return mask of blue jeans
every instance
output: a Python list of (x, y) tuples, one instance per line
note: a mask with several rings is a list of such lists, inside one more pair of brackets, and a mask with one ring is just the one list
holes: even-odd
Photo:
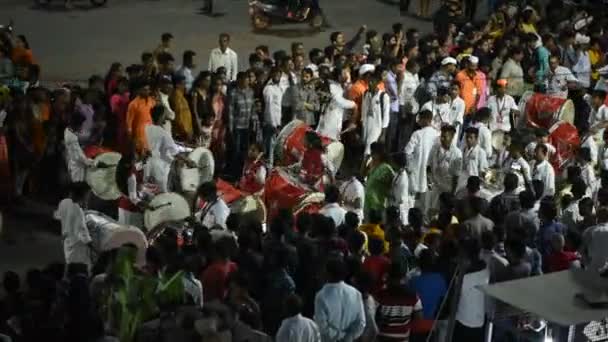
[(233, 133), (232, 136), (234, 144), (233, 159), (232, 157), (233, 163), (232, 167), (234, 168), (230, 173), (238, 178), (241, 175), (244, 162), (249, 146), (249, 129), (242, 129), (236, 128)]
[(263, 125), (263, 144), (264, 152), (268, 162), (269, 168), (272, 168), (274, 161), (274, 146), (276, 142), (277, 138), (277, 131), (274, 126), (268, 125)]

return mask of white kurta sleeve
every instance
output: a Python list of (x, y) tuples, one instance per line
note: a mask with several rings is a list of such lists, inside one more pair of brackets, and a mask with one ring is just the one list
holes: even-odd
[(230, 77), (231, 81), (236, 81), (237, 77), (238, 69), (238, 57), (236, 53), (234, 51), (231, 55), (231, 73)]
[(330, 85), (330, 91), (332, 95), (333, 99), (340, 108), (345, 109), (352, 109), (356, 107), (356, 103), (355, 102), (345, 98), (343, 89), (341, 87), (334, 85)]
[(381, 96), (385, 97), (384, 98), (381, 102), (384, 106), (381, 108), (382, 112), (382, 128), (384, 129), (388, 127), (390, 123), (390, 96), (385, 91)]
[(420, 135), (415, 132), (411, 136), (410, 140), (406, 146), (405, 150), (407, 166), (410, 170), (415, 167), (417, 167), (415, 164), (416, 152), (420, 144)]
[(74, 211), (75, 218), (74, 223), (78, 226), (73, 228), (77, 229), (76, 230), (76, 234), (79, 241), (85, 244), (89, 244), (92, 240), (88, 229), (86, 223), (84, 212), (78, 205), (74, 205), (75, 210)]
[(136, 204), (140, 202), (140, 200), (139, 196), (137, 192), (137, 181), (135, 175), (130, 175), (127, 181), (128, 191), (128, 195), (129, 199), (132, 203)]
[(489, 168), (487, 155), (483, 149), (479, 149), (480, 154), (478, 160), (478, 169), (479, 173), (485, 172), (488, 167)]

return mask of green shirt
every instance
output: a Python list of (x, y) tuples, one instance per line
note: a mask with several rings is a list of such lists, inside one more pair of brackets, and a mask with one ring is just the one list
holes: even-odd
[(395, 173), (391, 166), (387, 163), (382, 163), (369, 172), (365, 188), (365, 211), (367, 214), (371, 210), (377, 210), (384, 211), (386, 199), (389, 195), (393, 180), (395, 176)]

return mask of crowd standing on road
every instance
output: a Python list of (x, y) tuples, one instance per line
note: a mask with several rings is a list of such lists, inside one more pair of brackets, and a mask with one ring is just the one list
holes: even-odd
[[(247, 67), (240, 65), (228, 33), (222, 34), (206, 60), (188, 49), (178, 59), (170, 32), (162, 35), (159, 46), (143, 53), (136, 64), (113, 63), (105, 76), (91, 75), (86, 88), (68, 84), (54, 90), (39, 86), (44, 72), (25, 36), (2, 31), (0, 50), (0, 175), (3, 199), (19, 203), (26, 195), (59, 204), (54, 217), (60, 221), (66, 261), (27, 271), (24, 278), (13, 272), (3, 274), (4, 297), (0, 301), (0, 339), (8, 341), (144, 341), (366, 341), (444, 341), (448, 317), (455, 315), (453, 341), (483, 341), (487, 302), (476, 286), (580, 267), (605, 272), (608, 260), (603, 239), (608, 235), (608, 145), (607, 68), (608, 36), (605, 11), (592, 6), (552, 2), (545, 8), (521, 0), (515, 3), (492, 1), (493, 12), (484, 22), (468, 23), (460, 1), (449, 1), (436, 13), (434, 33), (425, 34), (396, 22), (387, 34), (363, 27), (350, 38), (347, 32), (331, 32), (327, 48), (307, 47), (296, 41), (286, 50), (260, 45), (249, 55)], [(142, 227), (142, 199), (138, 190), (145, 174), (163, 193), (169, 188), (171, 163), (180, 156), (181, 143), (208, 147), (215, 159), (215, 176), (237, 183), (250, 194), (262, 190), (273, 167), (278, 133), (295, 119), (313, 128), (305, 136), (307, 149), (299, 165), (298, 177), (308, 186), (325, 194), (325, 205), (315, 214), (280, 211), (263, 227), (261, 221), (233, 216), (212, 182), (199, 186), (198, 195), (206, 202), (191, 244), (180, 246), (162, 241), (147, 248), (145, 265), (135, 265), (132, 246), (124, 246), (91, 260), (88, 247), (92, 241), (84, 219), (88, 189), (83, 182), (87, 168), (101, 166), (83, 152), (86, 146), (101, 145), (123, 153), (116, 175), (122, 194), (117, 217), (120, 223)], [(568, 160), (552, 163), (560, 148), (549, 143), (547, 127), (536, 127), (531, 140), (528, 109), (519, 105), (527, 90), (574, 103), (580, 145)], [(346, 157), (339, 170), (327, 160), (321, 137), (345, 143)], [(510, 320), (497, 332), (501, 341), (511, 341), (510, 333), (523, 325)], [(501, 192), (488, 192), (492, 172), (499, 175)], [(493, 143), (495, 135), (503, 138), (501, 144)]]

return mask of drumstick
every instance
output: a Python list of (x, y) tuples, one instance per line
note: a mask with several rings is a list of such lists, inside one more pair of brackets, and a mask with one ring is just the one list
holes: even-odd
[(157, 210), (164, 207), (170, 206), (173, 204), (170, 202), (168, 202), (166, 203), (152, 207), (150, 208), (153, 210)]

